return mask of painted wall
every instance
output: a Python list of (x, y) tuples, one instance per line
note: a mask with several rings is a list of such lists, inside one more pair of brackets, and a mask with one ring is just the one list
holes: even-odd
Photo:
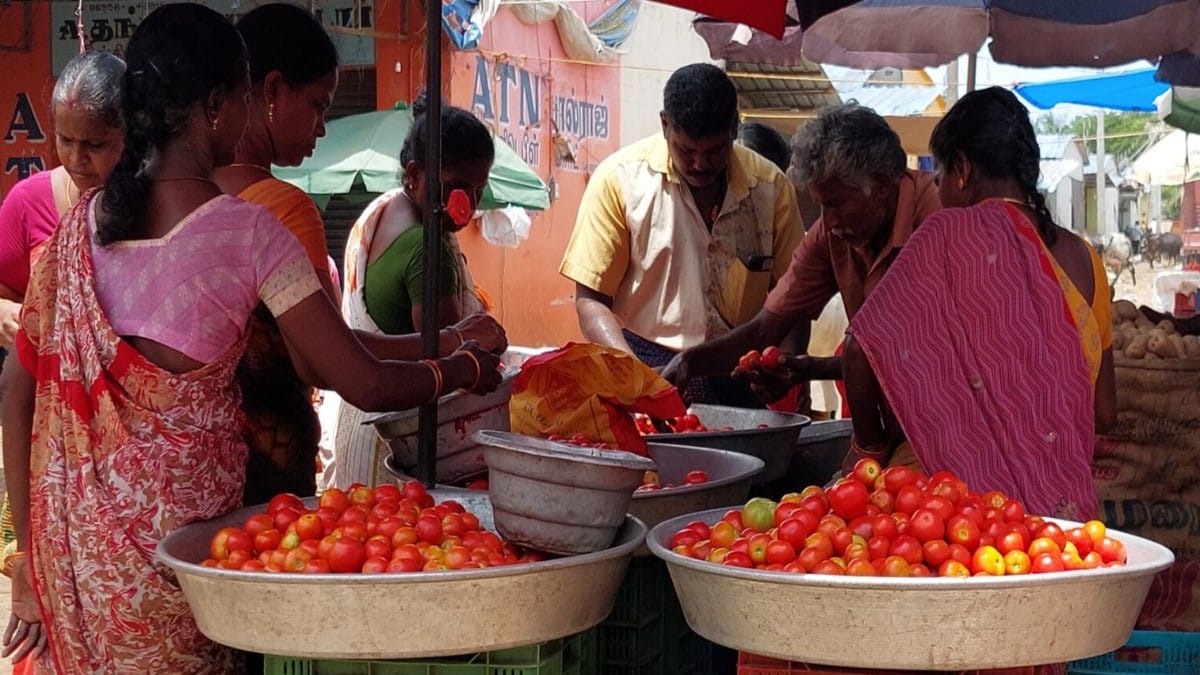
[(51, 168), (58, 163), (54, 152), (53, 133), (49, 112), (53, 81), (50, 74), (50, 3), (24, 2), (20, 3), (0, 3), (0, 80), (0, 122), (3, 126), (3, 134), (0, 138), (0, 200), (17, 181), (37, 171)]
[[(531, 27), (520, 22), (508, 9), (502, 9), (489, 24), (478, 52), (455, 52), (450, 61), (450, 101), (473, 111), (520, 154), (552, 189), (552, 208), (535, 216), (529, 238), (516, 249), (499, 248), (485, 241), (477, 224), (460, 233), (459, 238), (475, 279), (495, 300), (494, 314), (505, 325), (511, 343), (526, 346), (555, 346), (580, 337), (573, 301), (574, 285), (556, 272), (573, 227), (577, 210), (589, 174), (596, 164), (619, 147), (621, 71), (616, 67), (571, 62), (564, 53), (553, 22)], [(603, 3), (571, 3), (588, 20), (604, 10)], [(574, 162), (555, 151), (556, 133), (560, 144), (570, 149)]]

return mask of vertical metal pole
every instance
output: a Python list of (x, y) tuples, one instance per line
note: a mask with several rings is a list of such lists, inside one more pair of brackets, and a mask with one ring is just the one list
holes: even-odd
[[(424, 199), (422, 268), (423, 272), (422, 303), (422, 353), (425, 358), (436, 359), (438, 355), (440, 276), (438, 269), (441, 259), (441, 222), (444, 209), (440, 176), (441, 168), (440, 146), (441, 74), (442, 69), (441, 56), (442, 31), (441, 22), (441, 0), (426, 0), (426, 155), (425, 168), (426, 194)], [(436, 479), (437, 441), (437, 401), (420, 406), (418, 436), (418, 477), (428, 489), (434, 487)]]
[(1112, 230), (1109, 222), (1106, 195), (1106, 178), (1105, 111), (1101, 108), (1097, 113), (1096, 171), (1096, 191), (1097, 233), (1103, 235), (1111, 234)]

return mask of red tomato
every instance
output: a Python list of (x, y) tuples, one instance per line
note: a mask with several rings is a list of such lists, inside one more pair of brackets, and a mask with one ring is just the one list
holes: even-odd
[[(214, 536), (210, 543), (210, 554), (212, 559), (217, 562), (223, 561), (227, 559), (229, 555), (228, 541), (231, 536), (249, 536), (242, 529), (235, 527), (226, 527), (220, 529)], [(253, 546), (253, 541), (251, 538), (251, 549)]]
[(913, 562), (900, 555), (890, 555), (884, 560), (882, 572), (884, 576), (895, 577), (908, 577), (910, 574), (910, 567)]
[(308, 551), (302, 548), (296, 548), (287, 552), (283, 566), (283, 571), (298, 573), (303, 572), (307, 564), (313, 557)]
[(766, 545), (765, 555), (766, 563), (771, 564), (785, 565), (796, 559), (796, 551), (792, 544), (786, 541), (776, 539), (771, 541)]
[[(733, 524), (726, 521), (719, 521), (710, 528), (710, 540), (715, 547), (724, 548), (728, 548), (737, 537), (737, 532)], [(780, 537), (795, 545), (797, 544), (788, 537), (783, 537), (785, 529), (781, 524), (780, 529)], [(794, 526), (790, 526), (787, 530), (789, 535), (795, 534)], [(806, 532), (800, 539), (801, 543), (803, 540), (803, 536), (808, 536)]]
[(1095, 545), (1094, 552), (1098, 553), (1104, 563), (1115, 563), (1124, 564), (1126, 561), (1126, 550), (1122, 542), (1116, 539), (1108, 536), (1104, 536)]
[(296, 521), (301, 516), (301, 511), (286, 505), (278, 508), (273, 514), (274, 525), (276, 529), (282, 532), (286, 532), (290, 525)]
[(254, 539), (254, 548), (258, 553), (269, 552), (279, 547), (282, 536), (278, 530), (273, 528), (260, 532)]
[(869, 496), (868, 487), (859, 481), (843, 479), (826, 491), (832, 511), (837, 515), (845, 519), (851, 519), (865, 514)]
[(953, 502), (946, 497), (938, 495), (928, 495), (922, 504), (922, 508), (929, 509), (935, 512), (942, 518), (943, 522), (950, 519), (955, 513), (955, 507)]
[(833, 554), (833, 545), (832, 540), (829, 535), (818, 531), (810, 535), (805, 542), (805, 548), (814, 548), (821, 552), (821, 559), (830, 558)]
[(877, 478), (882, 474), (883, 468), (877, 460), (870, 458), (862, 458), (857, 461), (852, 470), (852, 476), (868, 487), (868, 489), (872, 489)]
[(1023, 522), (1026, 516), (1025, 510), (1022, 504), (1018, 501), (1013, 499), (1008, 499), (1002, 509), (1002, 514), (1005, 521), (1011, 523), (1016, 523)]
[(761, 362), (762, 356), (758, 350), (750, 350), (739, 359), (739, 367), (745, 370), (750, 370)]
[(884, 513), (872, 517), (871, 521), (872, 525), (873, 534), (885, 537), (890, 540), (894, 538), (900, 534), (895, 519), (889, 514)]
[(925, 499), (924, 493), (914, 485), (907, 484), (900, 487), (895, 494), (894, 505), (894, 512), (909, 515), (922, 505)]
[(700, 470), (693, 470), (686, 473), (682, 482), (686, 485), (702, 484), (708, 482), (709, 478), (707, 472)]
[(310, 539), (318, 539), (323, 536), (324, 530), (324, 524), (320, 517), (315, 513), (305, 513), (298, 518), (293, 525), (295, 531), (302, 541)]
[(879, 535), (875, 535), (868, 540), (867, 547), (868, 557), (873, 560), (879, 558), (886, 558), (890, 551), (891, 541), (889, 538)]
[(1074, 544), (1080, 556), (1084, 557), (1093, 550), (1093, 542), (1090, 534), (1082, 526), (1068, 529), (1064, 531), (1064, 535), (1067, 541)]
[(945, 534), (945, 523), (939, 514), (930, 509), (922, 508), (915, 511), (910, 518), (908, 533), (922, 543), (933, 540), (942, 540)]
[(1000, 552), (1006, 556), (1009, 552), (1018, 551), (1025, 552), (1026, 548), (1026, 541), (1021, 533), (1014, 530), (1010, 530), (1001, 537), (996, 543), (996, 547)]
[(898, 496), (902, 487), (906, 485), (916, 485), (921, 475), (907, 467), (897, 466), (885, 469), (882, 473), (884, 480), (884, 485), (886, 490), (894, 495)]
[(956, 559), (951, 559), (944, 562), (938, 569), (938, 575), (944, 577), (948, 577), (967, 578), (971, 576), (971, 571), (966, 565)]
[(1028, 574), (1032, 572), (1032, 562), (1028, 554), (1022, 550), (1016, 549), (1008, 552), (1004, 554), (1005, 574), (1012, 575)]
[(876, 573), (875, 569), (871, 562), (866, 559), (858, 558), (849, 561), (845, 570), (846, 575), (853, 576), (874, 576)]
[(1042, 553), (1032, 557), (1031, 570), (1034, 573), (1060, 572), (1066, 569), (1061, 559), (1061, 555), (1056, 555), (1049, 553)]
[(950, 558), (959, 562), (966, 566), (970, 566), (972, 559), (972, 550), (960, 544), (954, 543), (950, 543)]
[(912, 535), (901, 535), (892, 541), (889, 553), (892, 556), (898, 556), (910, 563), (914, 563), (921, 562), (923, 558), (923, 553), (921, 545)]
[(445, 561), (446, 565), (449, 569), (464, 569), (471, 560), (471, 554), (469, 550), (461, 546), (455, 546), (446, 551)]
[(844, 567), (831, 560), (826, 560), (817, 564), (817, 566), (811, 571), (816, 574), (839, 575), (845, 575), (846, 572)]
[(334, 487), (326, 490), (322, 493), (319, 499), (318, 506), (322, 508), (329, 508), (339, 513), (349, 507), (350, 501), (346, 493), (341, 489)]
[(848, 529), (854, 534), (860, 536), (865, 539), (869, 539), (874, 534), (873, 521), (872, 517), (864, 515), (853, 519), (847, 524)]
[(875, 506), (881, 513), (890, 514), (895, 510), (895, 499), (893, 495), (885, 490), (877, 488), (872, 491), (869, 500), (871, 505)]
[(336, 540), (329, 553), (328, 560), (331, 571), (338, 573), (360, 572), (367, 557), (363, 543), (355, 539), (343, 536)]
[(983, 494), (981, 498), (984, 509), (995, 509), (999, 510), (1003, 508), (1005, 503), (1008, 499), (1004, 493), (996, 490), (992, 490)]
[(759, 533), (752, 536), (748, 543), (747, 551), (752, 561), (756, 564), (762, 564), (766, 562), (767, 550), (769, 544), (773, 541), (769, 534)]
[(443, 528), (442, 520), (435, 516), (422, 516), (417, 522), (415, 528), (420, 540), (431, 544), (438, 545), (443, 541), (445, 535)]
[(747, 553), (736, 551), (730, 551), (725, 557), (722, 564), (729, 566), (745, 568), (749, 568), (753, 567), (753, 562)]
[(282, 493), (275, 496), (268, 502), (267, 513), (273, 516), (281, 509), (287, 507), (299, 512), (304, 510), (303, 500), (297, 495), (290, 493)]
[(1061, 528), (1056, 524), (1051, 522), (1047, 522), (1042, 524), (1040, 528), (1035, 531), (1035, 537), (1041, 538), (1043, 537), (1051, 539), (1061, 548), (1065, 547), (1066, 541), (1065, 535)]
[(242, 529), (252, 537), (256, 536), (262, 531), (274, 528), (274, 519), (270, 514), (262, 513), (252, 515), (248, 518)]
[(1107, 533), (1106, 525), (1102, 522), (1097, 520), (1090, 520), (1083, 524), (1083, 527), (1088, 533), (1094, 544), (1098, 543)]
[[(839, 555), (843, 555), (847, 549), (855, 539), (855, 535), (846, 527), (836, 528), (830, 536), (830, 538), (835, 554)], [(865, 539), (862, 539), (863, 543), (865, 543)]]
[[(803, 567), (806, 572), (811, 572), (821, 563), (828, 559), (828, 554), (819, 548), (811, 546), (807, 546), (798, 553), (796, 561)], [(728, 563), (728, 555), (726, 560)]]
[(775, 368), (779, 366), (783, 355), (781, 351), (778, 347), (772, 345), (767, 347), (762, 351), (761, 358), (762, 365), (769, 368)]
[(973, 553), (971, 569), (973, 573), (982, 573), (994, 576), (1002, 576), (1005, 572), (1005, 561), (1003, 556), (994, 546), (982, 546)]
[(951, 518), (947, 523), (945, 535), (947, 542), (955, 543), (972, 550), (978, 545), (980, 537), (980, 530), (974, 521), (968, 516), (960, 514)]
[(938, 569), (944, 562), (950, 559), (950, 544), (945, 541), (938, 539), (924, 542), (922, 546), (923, 561), (934, 569)]
[(378, 556), (386, 559), (391, 556), (393, 547), (390, 539), (381, 535), (375, 535), (368, 539), (364, 544), (364, 552), (368, 558)]

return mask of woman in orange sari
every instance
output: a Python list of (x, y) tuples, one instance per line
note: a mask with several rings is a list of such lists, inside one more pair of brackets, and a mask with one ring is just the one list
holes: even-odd
[(376, 360), (351, 333), (323, 293), (304, 250), (269, 211), (223, 193), (210, 177), (214, 167), (229, 163), (245, 125), (250, 85), (242, 40), (223, 16), (197, 3), (164, 4), (142, 20), (128, 45), (122, 95), (126, 146), (101, 192), (89, 191), (67, 216), (34, 267), (16, 341), (18, 361), (3, 373), (3, 452), (19, 553), (9, 559), (13, 582), (12, 614), (4, 641), (4, 655), (33, 653), (35, 672), (126, 673), (227, 673), (241, 669), (233, 651), (210, 642), (199, 631), (173, 575), (154, 560), (155, 548), (164, 535), (188, 523), (223, 515), (240, 505), (247, 455), (235, 368), (245, 348), (248, 317), (260, 301), (269, 307), (289, 345), (346, 398), (365, 409), (386, 410), (414, 406), (457, 388), (486, 393), (499, 385), (498, 358), (470, 342), (449, 357), (417, 363)]
[(1039, 148), (1026, 110), (1010, 91), (992, 88), (965, 95), (935, 128), (931, 140), (943, 210), (931, 216), (909, 242), (879, 287), (849, 325), (844, 368), (848, 397), (854, 422), (853, 455), (885, 456), (899, 438), (906, 438), (925, 471), (952, 470), (978, 491), (997, 489), (1022, 500), (1030, 513), (1079, 519), (1095, 517), (1098, 505), (1090, 468), (1095, 433), (1114, 423), (1115, 383), (1112, 360), (1109, 294), (1104, 269), (1093, 249), (1077, 236), (1055, 224), (1036, 186), (1039, 170)]

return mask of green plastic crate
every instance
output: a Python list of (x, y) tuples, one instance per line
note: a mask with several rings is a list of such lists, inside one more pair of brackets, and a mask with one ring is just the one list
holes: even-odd
[(1134, 631), (1126, 644), (1117, 650), (1097, 657), (1071, 662), (1067, 668), (1070, 675), (1179, 675), (1200, 674), (1200, 632)]
[(585, 671), (602, 675), (708, 675), (713, 672), (704, 640), (692, 632), (683, 614), (665, 563), (657, 558), (648, 557), (632, 559), (609, 617), (594, 629), (595, 649), (587, 654)]
[(436, 660), (413, 660), (391, 661), (367, 660), (316, 660), (267, 655), (264, 660), (264, 675), (597, 675), (584, 668), (584, 652), (588, 649), (585, 634), (549, 641), (541, 644)]

